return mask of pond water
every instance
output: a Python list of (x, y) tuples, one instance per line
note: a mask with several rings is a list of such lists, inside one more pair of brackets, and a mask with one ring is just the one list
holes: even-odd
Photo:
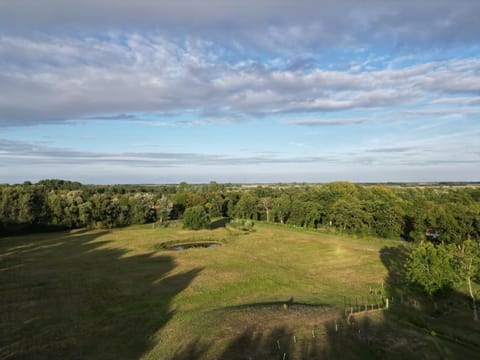
[(202, 243), (192, 243), (173, 245), (166, 248), (169, 250), (173, 250), (178, 251), (187, 249), (192, 248), (207, 248), (218, 247), (222, 244), (214, 242), (213, 242), (206, 242)]

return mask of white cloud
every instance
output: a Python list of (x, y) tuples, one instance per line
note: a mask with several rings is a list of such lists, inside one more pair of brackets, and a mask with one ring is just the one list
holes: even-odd
[(282, 122), (287, 124), (303, 126), (321, 126), (342, 125), (359, 124), (375, 120), (374, 119), (366, 118), (306, 118), (304, 119), (293, 119), (283, 120)]
[(478, 41), (480, 30), (477, 15), (480, 11), (480, 4), (475, 0), (426, 0), (422, 1), (408, 0), (389, 2), (382, 0), (365, 0), (361, 2), (354, 0), (321, 1), (311, 0), (259, 0), (204, 0), (200, 1), (178, 0), (174, 1), (164, 0), (155, 1), (145, 0), (128, 1), (124, 0), (82, 0), (18, 0), (0, 2), (0, 31), (5, 33), (39, 31), (55, 33), (92, 29), (96, 31), (119, 28), (140, 31), (153, 28), (176, 34), (195, 33), (205, 37), (233, 43), (240, 47), (247, 45), (281, 52), (319, 45), (344, 46), (367, 44), (375, 41), (400, 47), (406, 43), (434, 46)]
[(166, 121), (157, 125), (176, 125), (193, 126), (225, 121), (237, 121), (253, 116), (299, 112), (313, 112), (355, 110), (369, 108), (391, 109), (397, 106), (432, 103), (432, 99), (461, 96), (463, 108), (478, 104), (478, 92), (480, 88), (480, 62), (477, 58), (444, 60), (413, 65), (399, 69), (383, 69), (351, 73), (348, 67), (345, 71), (307, 68), (288, 69), (266, 62), (262, 64), (243, 57), (234, 60), (223, 55), (227, 50), (208, 41), (193, 37), (177, 43), (157, 34), (115, 33), (103, 39), (42, 36), (34, 40), (17, 36), (0, 36), (0, 125), (23, 125), (79, 119), (113, 118), (117, 113), (127, 117), (139, 112), (173, 113), (177, 112), (202, 114), (208, 118), (183, 123)]

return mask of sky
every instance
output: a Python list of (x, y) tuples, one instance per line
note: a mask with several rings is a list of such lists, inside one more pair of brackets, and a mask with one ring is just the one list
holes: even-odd
[(206, 182), (260, 183), (349, 181), (356, 182), (401, 182), (480, 181), (480, 1), (476, 0), (323, 0), (184, 0), (166, 1), (136, 0), (0, 0), (0, 184), (56, 178), (96, 184)]

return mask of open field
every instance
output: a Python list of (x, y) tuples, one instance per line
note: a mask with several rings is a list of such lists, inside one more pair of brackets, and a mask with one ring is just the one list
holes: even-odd
[[(370, 287), (383, 296), (388, 291), (394, 293), (400, 258), (396, 249), (405, 249), (400, 242), (342, 236), (258, 223), (254, 231), (246, 234), (221, 227), (214, 230), (189, 231), (178, 228), (153, 228), (149, 225), (102, 231), (73, 231), (5, 238), (0, 239), (0, 308), (1, 314), (0, 359), (81, 359), (173, 359), (203, 358), (210, 359), (262, 359), (327, 358), (473, 358), (480, 353), (480, 326), (471, 322), (467, 301), (460, 292), (448, 311), (433, 314), (428, 308), (399, 306), (388, 311), (379, 310), (354, 316), (350, 324), (343, 319), (344, 298), (369, 297)], [(162, 250), (161, 243), (200, 241), (198, 240), (219, 241), (224, 245), (214, 248), (198, 248), (181, 251)]]

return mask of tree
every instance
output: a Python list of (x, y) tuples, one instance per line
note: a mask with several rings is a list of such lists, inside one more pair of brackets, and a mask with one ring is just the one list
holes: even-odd
[(291, 202), (290, 198), (288, 195), (284, 194), (283, 195), (276, 199), (275, 199), (272, 210), (276, 219), (282, 224), (283, 224), (288, 220), (291, 210), (290, 206)]
[(238, 217), (245, 219), (254, 219), (257, 214), (257, 199), (252, 193), (248, 192), (244, 192), (241, 196), (235, 208), (235, 212)]
[(21, 194), (20, 187), (12, 187), (8, 186), (3, 189), (1, 196), (2, 195), (0, 202), (0, 218), (4, 224), (12, 224), (19, 223), (19, 199)]
[(293, 225), (298, 226), (304, 226), (306, 221), (306, 203), (299, 199), (295, 198), (291, 201), (290, 205), (290, 212), (287, 223)]
[(478, 321), (478, 314), (476, 304), (476, 298), (473, 292), (472, 287), (472, 279), (480, 274), (480, 249), (479, 244), (471, 240), (466, 240), (461, 246), (457, 256), (460, 276), (464, 279), (462, 280), (467, 283), (470, 296), (472, 300), (473, 310), (473, 317), (474, 321)]
[(431, 243), (427, 242), (414, 249), (409, 256), (406, 263), (406, 275), (408, 280), (421, 286), (424, 291), (432, 298), (441, 291), (445, 291), (451, 289), (459, 280), (457, 273), (457, 261), (455, 257), (455, 247), (452, 245), (440, 245), (436, 247)]
[(93, 220), (93, 206), (91, 202), (87, 201), (79, 205), (79, 218), (80, 226), (91, 226), (91, 224)]
[(305, 220), (305, 227), (309, 227), (316, 228), (318, 223), (320, 222), (321, 217), (321, 213), (318, 205), (314, 202), (305, 202), (306, 215)]
[(186, 193), (184, 193), (176, 192), (173, 198), (173, 205), (172, 210), (170, 215), (172, 219), (180, 219), (183, 214), (187, 206), (187, 198)]
[(273, 206), (273, 202), (271, 198), (269, 197), (263, 197), (262, 199), (261, 197), (259, 202), (262, 207), (265, 211), (266, 215), (266, 222), (270, 222), (270, 210), (271, 210)]
[(152, 208), (153, 197), (152, 194), (146, 193), (137, 193), (128, 198), (129, 216), (129, 222), (132, 224), (142, 224), (155, 221), (156, 213), (156, 209)]
[(48, 213), (47, 198), (46, 193), (44, 188), (40, 186), (27, 185), (21, 190), (18, 205), (19, 209), (18, 218), (19, 223), (34, 224), (41, 224), (46, 222)]
[(223, 215), (223, 209), (225, 200), (224, 199), (221, 195), (220, 193), (215, 192), (211, 192), (206, 195), (208, 201), (206, 205), (205, 205), (207, 209), (210, 216), (213, 217), (219, 217)]
[(121, 213), (121, 209), (117, 198), (113, 198), (109, 195), (101, 194), (95, 194), (91, 199), (92, 210), (91, 211), (92, 219), (95, 223), (95, 226), (98, 227), (113, 228), (118, 224), (119, 216)]
[(349, 200), (342, 198), (334, 203), (331, 208), (330, 218), (335, 226), (341, 230), (345, 230), (349, 232), (360, 233), (364, 232), (371, 220), (371, 215), (364, 210), (360, 201), (355, 198)]
[(240, 193), (236, 192), (229, 192), (225, 195), (225, 199), (223, 207), (223, 212), (226, 216), (231, 218), (235, 217), (235, 213), (236, 205), (238, 202), (240, 198)]
[(173, 204), (166, 195), (162, 195), (162, 197), (157, 201), (157, 205), (155, 206), (157, 218), (158, 223), (163, 223), (163, 222), (170, 214), (173, 208)]
[(76, 228), (79, 224), (79, 210), (78, 206), (83, 202), (82, 198), (74, 191), (70, 191), (72, 192), (67, 193), (66, 200), (66, 205), (64, 209), (64, 219), (63, 224), (70, 228)]
[(402, 231), (403, 224), (403, 212), (401, 208), (393, 202), (385, 201), (375, 201), (372, 205), (371, 212), (372, 217), (373, 215), (373, 229), (377, 235), (386, 238), (397, 238), (401, 235)]
[(184, 225), (185, 227), (193, 230), (197, 230), (208, 227), (210, 223), (210, 219), (206, 211), (203, 206), (194, 206), (185, 210), (183, 218)]

